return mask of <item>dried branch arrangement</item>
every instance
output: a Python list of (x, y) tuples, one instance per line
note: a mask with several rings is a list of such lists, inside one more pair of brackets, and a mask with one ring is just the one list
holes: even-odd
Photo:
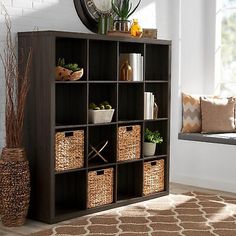
[[(0, 53), (1, 60), (3, 64), (6, 84), (5, 85), (6, 98), (5, 109), (5, 119), (6, 141), (6, 148), (22, 148), (22, 133), (24, 117), (24, 111), (26, 98), (29, 88), (29, 71), (32, 58), (32, 51), (31, 47), (25, 56), (25, 51), (22, 57), (25, 61), (25, 68), (20, 73), (17, 57), (17, 45), (16, 40), (13, 40), (12, 35), (11, 26), (12, 26), (11, 22), (10, 17), (5, 8), (3, 8), (5, 12), (6, 39), (6, 45), (2, 55)], [(23, 63), (23, 59), (22, 62), (19, 63)]]

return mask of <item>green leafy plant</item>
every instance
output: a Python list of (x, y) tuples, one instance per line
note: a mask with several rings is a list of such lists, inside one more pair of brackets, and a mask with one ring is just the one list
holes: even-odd
[(79, 71), (81, 68), (77, 65), (79, 64), (73, 63), (75, 64), (71, 63), (70, 64), (66, 64), (64, 67), (67, 69), (74, 71), (72, 72)]
[(151, 131), (147, 128), (145, 131), (144, 136), (145, 142), (158, 143), (162, 143), (163, 141), (163, 139), (158, 131)]
[(78, 65), (79, 64), (73, 63), (65, 64), (65, 60), (64, 58), (60, 58), (58, 59), (58, 63), (57, 65), (73, 71), (73, 72), (78, 71), (81, 69)]
[(112, 107), (107, 101), (105, 101), (103, 102), (98, 105), (97, 105), (94, 103), (90, 103), (89, 105), (89, 109), (96, 110), (106, 110), (104, 109), (108, 110), (113, 108)]
[(139, 0), (139, 1), (132, 11), (132, 2), (131, 4), (129, 0), (112, 0), (112, 8), (115, 13), (116, 13), (120, 20), (126, 20), (133, 14), (140, 4), (141, 0)]
[(64, 67), (65, 65), (65, 59), (63, 58), (59, 58), (58, 61), (57, 66), (59, 66)]

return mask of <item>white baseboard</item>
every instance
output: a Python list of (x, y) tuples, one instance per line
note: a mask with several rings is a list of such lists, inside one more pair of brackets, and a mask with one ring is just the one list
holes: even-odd
[[(215, 180), (207, 179), (199, 177), (196, 178), (194, 177), (179, 175), (172, 176), (174, 175), (171, 176), (171, 182), (194, 186), (199, 187), (217, 190), (229, 192), (234, 193), (236, 193), (236, 181), (234, 182), (228, 182), (230, 181), (225, 182), (220, 180)], [(219, 175), (220, 177), (220, 174)]]

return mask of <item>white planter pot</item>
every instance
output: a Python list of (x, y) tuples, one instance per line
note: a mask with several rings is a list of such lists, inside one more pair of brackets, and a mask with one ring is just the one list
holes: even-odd
[(144, 154), (144, 156), (154, 156), (156, 148), (156, 143), (146, 142), (144, 142), (143, 150)]
[(107, 110), (89, 110), (89, 122), (94, 124), (99, 123), (106, 123), (111, 122), (115, 109), (111, 109)]

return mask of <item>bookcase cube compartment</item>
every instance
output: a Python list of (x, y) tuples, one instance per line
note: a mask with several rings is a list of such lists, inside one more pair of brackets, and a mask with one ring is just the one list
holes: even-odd
[(144, 119), (143, 118), (144, 97), (144, 88), (143, 84), (130, 83), (128, 84), (119, 84), (119, 110), (118, 117), (119, 121), (140, 120)]
[(87, 85), (82, 83), (56, 83), (56, 111), (55, 109), (56, 115), (56, 125), (71, 125), (86, 124), (87, 122), (87, 106), (88, 108), (87, 101)]
[(81, 210), (85, 210), (86, 208), (86, 171), (77, 171), (73, 172), (65, 173), (60, 173), (55, 176), (55, 215), (58, 216), (65, 214), (70, 213)]
[[(91, 103), (95, 103), (98, 107), (99, 105), (99, 104), (105, 101), (106, 101), (111, 105), (114, 110), (111, 121), (116, 121), (117, 107), (117, 84), (109, 83), (101, 83), (103, 84), (97, 83), (90, 83), (89, 86), (89, 104)], [(94, 122), (95, 120), (90, 117), (89, 116), (89, 123), (102, 123), (100, 122)], [(108, 115), (110, 114), (106, 114), (106, 116)], [(105, 120), (105, 118), (102, 119)], [(103, 110), (106, 111), (108, 110)]]
[(145, 79), (148, 80), (152, 80), (157, 81), (155, 80), (167, 81), (169, 80), (170, 74), (169, 69), (170, 71), (170, 47), (171, 46), (167, 45), (146, 44), (146, 48), (145, 59), (146, 57), (145, 64), (145, 72), (146, 70)]
[(139, 162), (123, 163), (119, 163), (117, 169), (117, 201), (122, 200), (139, 197), (142, 196), (142, 188), (143, 174), (142, 176), (143, 170), (143, 165), (142, 161), (137, 161)]
[(56, 39), (56, 63), (55, 61), (56, 67), (59, 59), (60, 58), (64, 58), (66, 64), (72, 63), (73, 65), (74, 63), (78, 64), (79, 68), (83, 68), (84, 69), (84, 73), (82, 77), (78, 80), (81, 81), (86, 81), (87, 79), (87, 40), (85, 39), (67, 38), (59, 37), (57, 38)]
[[(104, 162), (99, 155), (91, 159), (88, 159), (88, 166), (90, 167), (102, 165), (111, 163), (115, 163), (116, 159), (116, 125), (95, 125), (89, 127), (89, 141), (88, 152), (90, 153), (92, 150), (91, 146), (97, 150), (98, 151), (100, 151), (100, 153), (107, 162)], [(107, 140), (108, 142), (107, 144), (101, 152), (100, 150), (105, 143)]]
[(149, 92), (153, 93), (155, 100), (156, 98), (156, 103), (158, 107), (158, 117), (156, 118), (168, 118), (168, 104), (169, 100), (168, 89), (168, 83), (145, 83), (145, 92)]
[[(136, 82), (140, 82), (144, 80), (144, 44), (142, 43), (134, 43), (120, 42), (119, 45), (119, 80), (123, 80), (121, 78), (121, 70), (122, 66), (126, 61), (127, 60), (129, 65), (131, 68), (131, 81)], [(122, 82), (126, 82), (128, 81), (124, 81)]]
[(144, 128), (144, 129), (148, 128), (149, 130), (154, 131), (158, 130), (160, 133), (161, 137), (163, 137), (163, 141), (161, 144), (157, 144), (156, 147), (155, 155), (153, 156), (167, 155), (168, 145), (168, 120), (166, 119), (167, 120), (151, 121), (145, 121)]
[(116, 67), (117, 59), (117, 42), (111, 41), (94, 40), (90, 40), (89, 43), (89, 80), (92, 81), (116, 81), (117, 79), (117, 65)]

